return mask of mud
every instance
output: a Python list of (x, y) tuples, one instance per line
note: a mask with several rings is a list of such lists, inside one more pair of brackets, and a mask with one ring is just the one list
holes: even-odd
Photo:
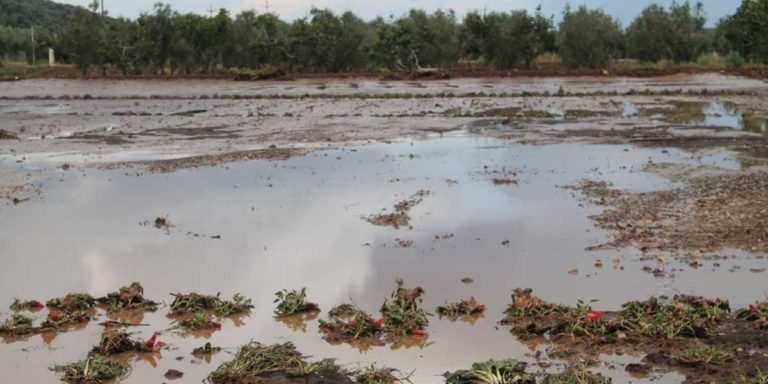
[[(617, 382), (668, 383), (735, 380), (764, 366), (765, 332), (738, 321), (724, 321), (711, 337), (678, 343), (647, 341), (642, 349), (619, 343), (588, 346), (536, 339), (519, 340), (497, 324), (514, 288), (527, 285), (551, 302), (574, 303), (580, 299), (610, 315), (626, 302), (661, 295), (691, 294), (728, 299), (734, 308), (745, 308), (764, 296), (765, 271), (768, 143), (763, 129), (768, 85), (758, 80), (710, 74), (638, 79), (609, 78), (479, 79), (394, 81), (306, 79), (290, 82), (31, 80), (0, 84), (0, 127), (18, 139), (0, 141), (0, 236), (5, 263), (0, 275), (0, 305), (7, 307), (14, 297), (40, 299), (71, 291), (102, 295), (137, 280), (144, 284), (149, 298), (170, 304), (169, 292), (242, 293), (254, 301), (250, 315), (202, 318), (206, 325), (219, 323), (222, 328), (191, 332), (172, 328), (185, 319), (166, 318), (162, 305), (159, 312), (94, 310), (92, 321), (57, 331), (7, 336), (0, 345), (0, 369), (16, 381), (51, 382), (55, 377), (46, 367), (82, 360), (99, 341), (105, 325), (129, 328), (133, 338), (145, 340), (158, 330), (169, 347), (156, 354), (129, 354), (121, 359), (133, 369), (123, 383), (162, 381), (169, 370), (184, 372), (183, 381), (201, 381), (250, 340), (265, 343), (295, 342), (299, 351), (349, 367), (369, 366), (371, 362), (413, 373), (410, 380), (420, 383), (445, 382), (442, 373), (466, 368), (479, 361), (514, 358), (526, 362), (533, 371), (554, 373), (582, 366)], [(430, 317), (426, 335), (374, 343), (331, 342), (318, 331), (324, 312), (274, 319), (274, 291), (307, 287), (309, 296), (323, 311), (350, 302), (368, 313), (376, 313), (398, 277), (425, 288), (424, 307), (428, 310), (462, 299), (484, 304), (483, 316), (462, 316), (467, 308), (457, 305), (460, 321)], [(725, 349), (745, 363), (690, 365), (703, 347)], [(222, 348), (221, 353), (189, 354), (207, 341)], [(154, 230), (152, 218), (169, 219), (174, 227)], [(27, 313), (35, 326), (46, 319), (47, 313)], [(3, 321), (12, 315), (0, 310)]]

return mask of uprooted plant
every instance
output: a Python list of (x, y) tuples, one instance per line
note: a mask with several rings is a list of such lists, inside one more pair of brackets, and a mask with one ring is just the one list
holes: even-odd
[(761, 330), (768, 330), (768, 301), (763, 302), (755, 304), (751, 304), (747, 310), (740, 311), (737, 316), (739, 318), (750, 322), (757, 328)]
[(510, 331), (519, 337), (524, 338), (548, 334), (552, 337), (564, 335), (575, 336), (592, 336), (606, 333), (606, 324), (600, 312), (594, 311), (587, 305), (580, 301), (576, 307), (563, 306), (546, 302), (532, 294), (532, 289), (515, 289), (511, 295), (512, 301), (505, 312), (507, 316), (501, 323), (510, 326)]
[(170, 316), (175, 316), (193, 314), (203, 311), (211, 311), (219, 316), (227, 316), (246, 313), (249, 313), (254, 307), (251, 300), (246, 298), (238, 293), (234, 295), (231, 301), (221, 299), (219, 293), (216, 296), (193, 293), (187, 294), (173, 294), (174, 300), (170, 307)]
[(99, 345), (93, 348), (92, 353), (97, 355), (108, 356), (114, 355), (127, 352), (151, 352), (159, 350), (164, 344), (161, 342), (157, 341), (158, 333), (153, 334), (151, 338), (145, 341), (133, 339), (129, 333), (124, 332), (117, 330), (107, 328), (102, 334)]
[(319, 320), (320, 331), (325, 334), (325, 338), (331, 340), (339, 340), (350, 341), (362, 338), (376, 338), (382, 334), (384, 319), (374, 320), (373, 316), (356, 306), (349, 304), (343, 304), (342, 306), (336, 307), (330, 311), (328, 320)]
[(429, 323), (429, 318), (430, 314), (421, 308), (422, 298), (424, 291), (420, 286), (413, 289), (408, 289), (404, 287), (404, 283), (402, 279), (396, 279), (396, 287), (389, 299), (386, 299), (381, 309), (384, 321), (383, 326), (388, 337), (396, 337), (409, 335), (418, 336), (425, 336), (425, 330)]
[(298, 352), (292, 343), (278, 344), (267, 346), (258, 343), (252, 342), (246, 345), (242, 346), (232, 361), (224, 363), (208, 376), (207, 381), (213, 384), (256, 382), (265, 377), (306, 378), (315, 375), (321, 376), (328, 373), (338, 373), (342, 370), (337, 366), (327, 361), (310, 363), (307, 357)]
[(320, 310), (317, 304), (307, 301), (306, 288), (303, 288), (299, 291), (293, 290), (289, 291), (285, 289), (275, 293), (276, 298), (275, 298), (274, 303), (278, 304), (274, 312), (277, 317), (292, 316), (298, 314)]
[(139, 283), (135, 282), (128, 286), (122, 287), (116, 292), (110, 293), (103, 297), (97, 299), (97, 302), (105, 307), (107, 312), (111, 313), (129, 310), (140, 310), (153, 312), (157, 310), (158, 303), (144, 298), (144, 289)]
[(93, 308), (96, 304), (96, 299), (89, 294), (81, 293), (70, 293), (63, 297), (50, 299), (46, 304), (47, 307), (51, 309), (55, 309), (62, 312), (74, 312), (87, 310)]
[(202, 311), (193, 313), (191, 316), (177, 320), (177, 326), (187, 331), (217, 330), (222, 329), (222, 323), (212, 320), (210, 315)]
[(709, 346), (703, 346), (686, 349), (672, 355), (672, 357), (682, 365), (695, 367), (700, 366), (708, 368), (713, 365), (720, 365), (732, 362), (736, 359), (734, 351), (726, 348), (713, 347)]
[(24, 301), (15, 298), (13, 302), (9, 307), (12, 311), (16, 312), (23, 311), (36, 311), (41, 310), (45, 308), (45, 304), (39, 301), (34, 300)]
[(527, 364), (512, 359), (499, 361), (497, 360), (490, 360), (482, 362), (474, 363), (470, 370), (459, 370), (446, 375), (446, 384), (535, 384), (535, 378), (531, 375), (525, 372)]
[(41, 325), (41, 329), (57, 329), (57, 330), (69, 327), (75, 325), (79, 325), (83, 326), (89, 323), (93, 314), (86, 310), (70, 311), (66, 311), (50, 310), (46, 319)]
[(408, 379), (401, 379), (394, 375), (395, 370), (390, 368), (381, 368), (371, 364), (370, 366), (357, 370), (353, 372), (355, 382), (359, 384), (397, 384)]
[(116, 362), (100, 356), (92, 356), (84, 360), (61, 366), (55, 366), (52, 370), (62, 373), (61, 381), (70, 384), (99, 384), (113, 381), (127, 376), (130, 372), (130, 368), (127, 364)]
[(552, 374), (545, 374), (540, 384), (611, 384), (612, 380), (599, 374), (595, 374), (588, 372), (581, 368), (575, 368), (562, 373)]
[(33, 320), (25, 316), (18, 314), (14, 314), (7, 318), (4, 323), (0, 325), (0, 335), (24, 335), (33, 333), (37, 332), (39, 328), (33, 326)]
[(469, 299), (454, 303), (447, 304), (437, 307), (436, 312), (441, 318), (445, 317), (451, 321), (456, 321), (465, 318), (482, 314), (485, 310), (485, 304), (479, 304), (473, 296)]

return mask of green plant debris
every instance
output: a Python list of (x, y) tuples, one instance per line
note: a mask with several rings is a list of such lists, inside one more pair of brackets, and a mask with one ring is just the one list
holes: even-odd
[(475, 117), (503, 117), (508, 119), (521, 118), (550, 118), (555, 117), (553, 114), (547, 111), (526, 109), (519, 107), (504, 107), (500, 108), (494, 108), (474, 113), (468, 116)]
[(215, 330), (221, 329), (223, 325), (219, 322), (216, 322), (211, 319), (209, 315), (204, 312), (200, 311), (192, 314), (191, 316), (183, 319), (178, 320), (177, 324), (181, 328), (188, 331)]
[(352, 304), (342, 304), (332, 308), (328, 313), (329, 318), (336, 319), (345, 319), (349, 318), (354, 317), (359, 309), (358, 307)]
[(7, 140), (18, 139), (18, 137), (14, 134), (5, 130), (1, 129), (0, 130), (0, 140)]
[(354, 377), (357, 384), (394, 384), (402, 381), (394, 375), (395, 370), (390, 368), (380, 368), (372, 365), (354, 372)]
[(269, 377), (306, 378), (312, 375), (321, 375), (327, 372), (339, 372), (340, 368), (328, 362), (310, 363), (307, 357), (298, 352), (292, 343), (278, 344), (267, 346), (253, 342), (249, 344), (242, 346), (232, 361), (227, 362), (218, 367), (214, 372), (210, 373), (207, 379), (209, 383), (216, 384), (258, 382), (260, 378)]
[(22, 315), (18, 314), (12, 314), (0, 327), (0, 335), (22, 335), (29, 334), (37, 332), (40, 329), (35, 327), (34, 328), (32, 319)]
[(345, 308), (345, 312), (343, 315), (338, 313), (330, 314), (328, 320), (319, 320), (319, 325), (320, 331), (324, 334), (326, 339), (350, 341), (362, 338), (375, 338), (381, 334), (383, 330), (384, 319), (374, 320), (373, 316), (355, 306), (346, 304), (352, 308)]
[(191, 110), (175, 112), (170, 114), (170, 116), (184, 116), (188, 117), (207, 112), (207, 110), (203, 109), (194, 109), (196, 110)]
[(612, 380), (599, 374), (595, 374), (579, 369), (575, 369), (563, 373), (544, 375), (541, 384), (611, 384)]
[(223, 348), (212, 346), (211, 342), (207, 342), (204, 346), (195, 348), (192, 352), (192, 355), (197, 356), (195, 357), (202, 356), (211, 355), (220, 352)]
[(55, 310), (50, 310), (46, 319), (41, 325), (41, 328), (46, 329), (59, 329), (79, 324), (84, 325), (91, 321), (91, 314), (87, 311), (75, 311), (67, 312)]
[(18, 299), (14, 299), (13, 303), (8, 307), (13, 311), (17, 312), (22, 311), (32, 311), (44, 309), (46, 305), (39, 301), (34, 300), (26, 301), (22, 301)]
[(593, 110), (566, 110), (564, 115), (566, 119), (583, 119), (587, 118), (608, 117), (617, 117), (621, 115), (620, 111)]
[(531, 375), (525, 372), (527, 366), (525, 363), (510, 359), (508, 360), (490, 360), (482, 362), (474, 363), (470, 370), (459, 370), (446, 375), (446, 384), (535, 384), (535, 378)]
[(232, 301), (222, 300), (218, 294), (215, 296), (192, 293), (188, 294), (174, 294), (174, 300), (171, 305), (170, 315), (175, 316), (189, 314), (194, 314), (201, 311), (211, 311), (220, 316), (228, 316), (238, 314), (250, 313), (253, 308), (252, 301), (239, 294), (235, 294)]
[(158, 309), (158, 303), (144, 298), (144, 289), (139, 283), (135, 282), (130, 285), (120, 288), (118, 292), (112, 292), (103, 297), (97, 299), (98, 303), (106, 307), (107, 312), (111, 313), (129, 310), (141, 310), (153, 312)]
[(641, 108), (639, 112), (640, 116), (651, 117), (660, 116), (663, 121), (672, 124), (685, 124), (700, 123), (705, 121), (706, 117), (704, 110), (707, 104), (699, 101), (684, 101), (677, 100), (669, 102), (672, 108), (664, 107)]
[(53, 368), (54, 371), (62, 373), (61, 381), (70, 384), (98, 384), (110, 382), (125, 377), (129, 374), (130, 370), (129, 366), (123, 363), (116, 362), (103, 357), (93, 356), (79, 362), (61, 366), (57, 366)]
[(764, 384), (768, 383), (768, 373), (764, 373), (758, 369), (757, 372), (752, 376), (742, 376), (735, 380), (730, 383), (732, 384)]
[(485, 304), (479, 304), (473, 296), (470, 299), (461, 301), (456, 303), (452, 303), (437, 307), (436, 312), (441, 318), (444, 317), (452, 321), (456, 321), (460, 319), (481, 314), (485, 311)]
[(381, 309), (384, 321), (384, 329), (388, 337), (394, 337), (410, 335), (419, 336), (425, 335), (424, 331), (429, 323), (429, 318), (430, 314), (421, 308), (422, 298), (424, 291), (420, 286), (413, 289), (405, 289), (403, 279), (396, 279), (396, 287), (389, 299), (386, 299)]
[(110, 356), (127, 352), (152, 352), (162, 347), (163, 343), (156, 341), (157, 334), (153, 335), (148, 341), (143, 341), (132, 339), (129, 333), (107, 328), (102, 334), (99, 345), (93, 348), (92, 353), (104, 356)]
[(653, 297), (644, 301), (634, 301), (624, 304), (620, 312), (609, 314), (604, 320), (602, 312), (594, 311), (580, 300), (576, 307), (565, 306), (548, 303), (532, 295), (530, 290), (516, 289), (512, 295), (512, 303), (505, 312), (508, 316), (501, 323), (510, 326), (511, 332), (522, 338), (547, 334), (551, 337), (561, 335), (599, 337), (609, 336), (658, 337), (670, 339), (678, 337), (687, 337), (702, 338), (708, 336), (724, 315), (730, 311), (728, 301), (712, 300), (694, 296), (677, 295), (670, 302)]
[(74, 312), (87, 310), (93, 308), (96, 304), (95, 298), (88, 294), (82, 293), (71, 293), (61, 298), (54, 298), (49, 300), (46, 304), (47, 307), (63, 312)]
[(634, 301), (624, 304), (615, 322), (616, 328), (631, 335), (650, 337), (662, 337), (670, 339), (677, 337), (706, 337), (717, 324), (718, 318), (731, 311), (727, 301), (717, 300), (710, 300), (699, 297), (680, 295), (676, 295), (670, 303), (665, 303), (654, 297), (644, 301)]
[(274, 312), (277, 317), (292, 316), (298, 314), (320, 310), (319, 309), (318, 305), (307, 301), (306, 288), (303, 288), (299, 291), (293, 290), (289, 291), (285, 289), (275, 293), (276, 298), (275, 298), (274, 303), (278, 304)]
[(757, 328), (761, 330), (768, 330), (768, 301), (764, 302), (750, 305), (749, 309), (743, 310), (738, 313), (737, 318), (745, 320), (751, 322)]
[(699, 366), (708, 367), (712, 365), (721, 365), (735, 361), (735, 353), (729, 349), (706, 346), (686, 349), (677, 353), (673, 354), (673, 358), (683, 365), (690, 366)]
[[(515, 289), (511, 297), (512, 302), (504, 313), (508, 316), (501, 323), (509, 326), (512, 333), (523, 339), (546, 334), (553, 336), (567, 335), (572, 336), (592, 336), (606, 333), (606, 324), (599, 312), (593, 312), (589, 306), (580, 301), (576, 307), (571, 307), (548, 303), (533, 295), (531, 289)], [(596, 315), (593, 319), (589, 318), (592, 313)]]

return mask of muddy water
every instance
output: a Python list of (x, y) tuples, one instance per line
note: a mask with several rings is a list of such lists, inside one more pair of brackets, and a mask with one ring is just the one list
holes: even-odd
[[(522, 345), (504, 329), (496, 328), (513, 287), (529, 287), (545, 299), (572, 304), (578, 299), (595, 300), (594, 307), (614, 310), (630, 299), (681, 292), (724, 297), (739, 307), (763, 296), (764, 275), (748, 272), (753, 261), (745, 255), (721, 262), (721, 268), (685, 269), (661, 281), (644, 272), (634, 250), (587, 252), (584, 248), (607, 240), (607, 234), (595, 229), (587, 216), (600, 211), (562, 187), (583, 179), (608, 180), (620, 189), (649, 190), (675, 187), (671, 183), (641, 170), (648, 161), (739, 167), (738, 162), (724, 155), (692, 158), (680, 152), (616, 146), (559, 145), (534, 147), (454, 133), (440, 139), (372, 145), (353, 149), (322, 151), (280, 162), (256, 161), (156, 175), (123, 170), (111, 171), (79, 170), (63, 171), (45, 184), (43, 196), (20, 206), (0, 206), (0, 238), (3, 266), (0, 270), (0, 303), (3, 319), (12, 298), (43, 299), (79, 290), (99, 296), (134, 281), (141, 281), (149, 298), (170, 301), (169, 293), (194, 291), (228, 296), (238, 292), (254, 299), (256, 310), (239, 325), (230, 320), (207, 340), (226, 349), (209, 363), (191, 358), (190, 351), (206, 342), (206, 337), (184, 337), (168, 331), (161, 338), (171, 346), (160, 355), (138, 358), (126, 383), (160, 382), (167, 369), (185, 371), (184, 382), (198, 382), (251, 338), (262, 343), (293, 341), (301, 351), (319, 358), (332, 357), (352, 367), (372, 361), (410, 372), (415, 383), (441, 383), (441, 373), (489, 358), (516, 358), (528, 361), (536, 346)], [(325, 309), (350, 300), (375, 313), (399, 277), (426, 289), (426, 308), (474, 296), (489, 307), (485, 317), (473, 325), (432, 319), (427, 340), (413, 345), (375, 347), (363, 352), (346, 345), (332, 346), (322, 340), (315, 321), (308, 322), (305, 332), (296, 332), (272, 318), (274, 291), (307, 287), (310, 298)], [(102, 328), (93, 323), (81, 331), (0, 344), (0, 371), (14, 382), (56, 382), (50, 365), (80, 360), (98, 340)], [(410, 212), (412, 228), (376, 227), (363, 219), (387, 209), (422, 189), (431, 193)], [(169, 327), (165, 308), (142, 319), (151, 326), (133, 329), (140, 338)], [(8, 157), (0, 163), (2, 170), (47, 167), (57, 155), (33, 156), (20, 165)], [(146, 223), (165, 215), (174, 226), (167, 233)], [(622, 370), (608, 369), (613, 357), (606, 357), (600, 370), (624, 383)], [(517, 185), (493, 185), (492, 178), (516, 172)], [(655, 377), (663, 382), (681, 382), (677, 375)], [(413, 241), (413, 248), (398, 248), (397, 239)], [(466, 276), (475, 279), (471, 285), (460, 282)], [(594, 267), (597, 260), (603, 261), (604, 268)]]

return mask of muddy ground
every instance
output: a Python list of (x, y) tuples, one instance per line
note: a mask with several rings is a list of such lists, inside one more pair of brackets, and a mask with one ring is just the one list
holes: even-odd
[[(512, 287), (539, 284), (551, 302), (597, 299), (611, 311), (630, 299), (681, 292), (728, 298), (740, 308), (765, 299), (768, 226), (768, 82), (713, 73), (652, 78), (543, 78), (377, 81), (362, 79), (306, 79), (288, 82), (35, 80), (0, 83), (0, 201), (0, 222), (10, 254), (3, 254), (12, 270), (32, 270), (21, 255), (44, 264), (50, 252), (71, 247), (60, 256), (87, 270), (85, 291), (113, 282), (123, 271), (98, 279), (95, 270), (120, 265), (136, 281), (158, 269), (171, 270), (184, 254), (218, 274), (205, 286), (229, 291), (226, 282), (235, 271), (211, 266), (210, 252), (248, 264), (247, 250), (259, 250), (267, 260), (262, 268), (278, 271), (268, 238), (286, 239), (279, 252), (302, 255), (326, 247), (326, 263), (357, 266), (359, 247), (385, 258), (367, 274), (432, 281), (435, 305), (460, 298), (462, 278), (479, 280), (468, 289), (500, 312)], [(427, 372), (416, 382), (439, 382), (439, 372), (468, 366), (466, 360), (483, 360), (490, 356), (476, 352), (455, 358), (454, 342), (481, 342), (494, 357), (525, 359), (543, 370), (592, 361), (591, 368), (624, 383), (627, 371), (638, 370), (640, 382), (718, 382), (755, 374), (755, 367), (765, 367), (765, 345), (745, 344), (742, 329), (723, 329), (713, 338), (679, 344), (659, 342), (642, 349), (526, 344), (514, 348), (496, 343), (498, 312), (471, 328), (483, 330), (480, 337), (453, 325), (438, 326), (436, 344), (422, 343), (403, 357), (377, 352), (367, 358)], [(668, 356), (698, 344), (725, 347), (741, 358), (727, 368), (682, 366)], [(64, 288), (34, 288), (7, 276), (0, 295), (53, 294)], [(356, 362), (357, 353), (302, 339), (311, 353)], [(265, 290), (269, 295), (287, 281), (306, 286), (324, 280), (313, 273), (307, 283), (282, 271)], [(190, 276), (156, 284), (158, 289), (179, 290), (172, 285), (210, 279), (186, 266)], [(350, 238), (330, 245), (319, 234), (333, 227), (345, 228)], [(65, 228), (59, 217), (69, 217), (82, 228), (69, 228), (41, 243), (35, 236)], [(121, 248), (120, 255), (105, 259), (94, 250), (111, 243)], [(223, 340), (231, 348), (248, 341), (247, 328)], [(166, 215), (173, 226), (148, 234), (152, 221)], [(338, 300), (369, 285), (355, 277), (357, 288), (321, 297)], [(80, 269), (42, 265), (43, 278), (63, 268), (76, 276)], [(481, 273), (465, 255), (474, 254), (487, 265)], [(173, 254), (169, 260), (148, 260), (146, 252)], [(204, 238), (222, 244), (200, 247), (187, 242)], [(641, 288), (610, 289), (627, 280)], [(374, 305), (381, 295), (364, 296), (362, 303)], [(153, 374), (138, 370), (134, 380), (153, 378)], [(161, 236), (162, 243), (145, 243), (145, 236)], [(765, 331), (756, 331), (751, 340), (765, 340)], [(256, 221), (238, 216), (244, 211), (259, 217)], [(440, 274), (451, 275), (451, 285), (438, 278)], [(16, 369), (19, 378), (37, 377)], [(579, 283), (547, 281), (578, 278)], [(271, 328), (258, 334), (278, 334)], [(141, 260), (133, 267), (128, 257)], [(323, 236), (342, 239), (341, 233)]]

